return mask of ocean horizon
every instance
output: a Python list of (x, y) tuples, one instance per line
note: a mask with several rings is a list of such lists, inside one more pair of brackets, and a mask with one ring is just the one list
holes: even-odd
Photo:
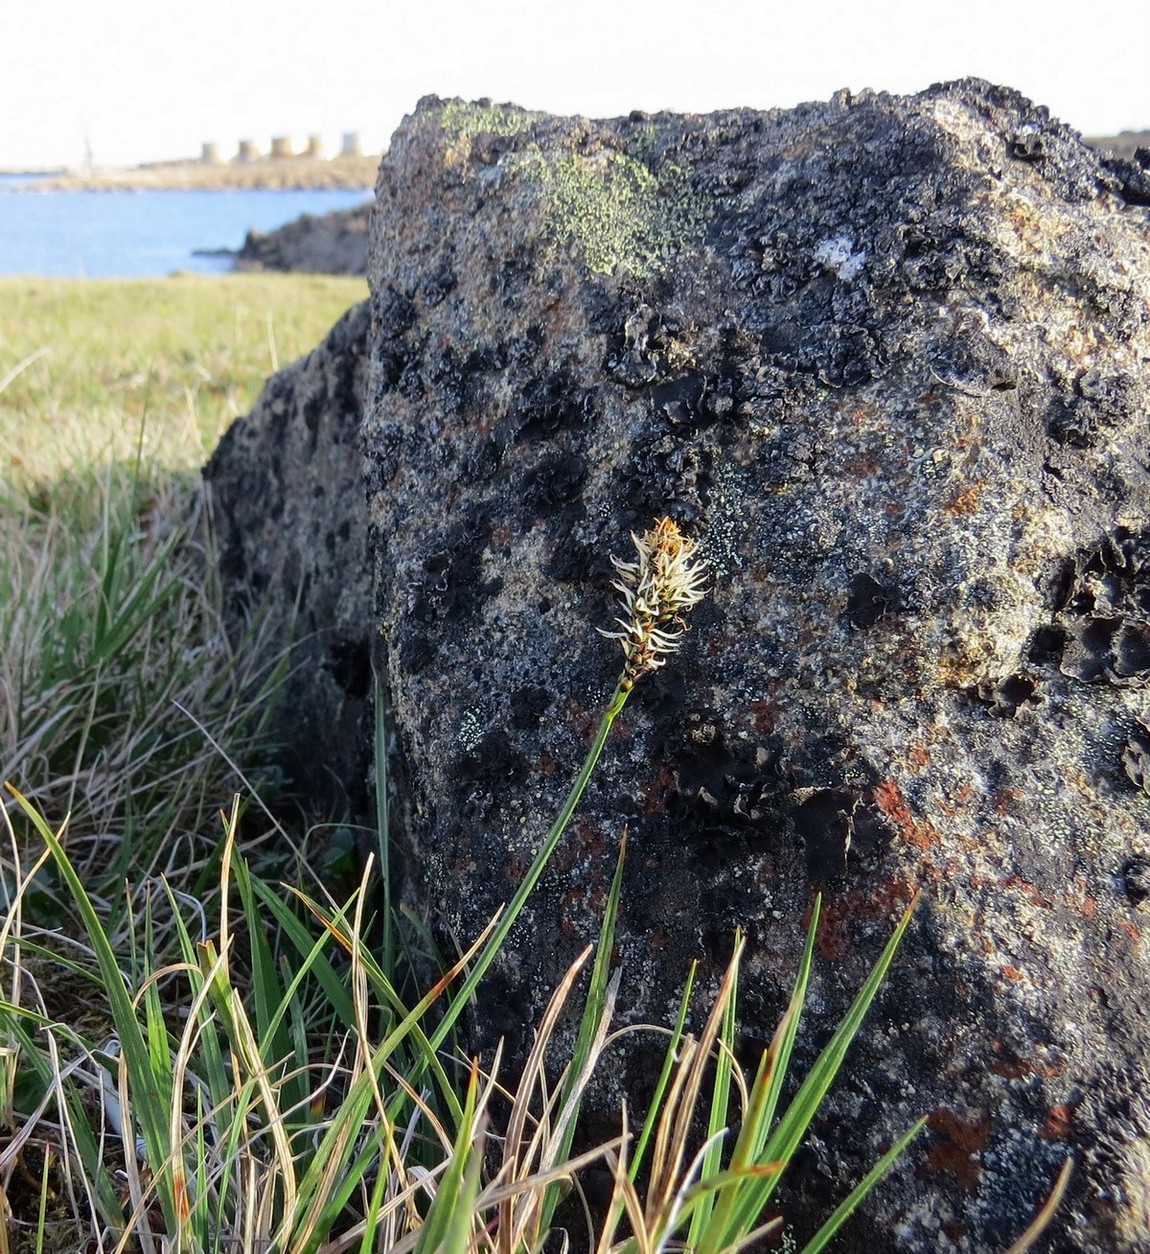
[(343, 189), (198, 191), (192, 190), (120, 190), (41, 192), (17, 189), (27, 179), (0, 175), (0, 274), (61, 278), (160, 277), (181, 271), (218, 273), (230, 271), (234, 252), (240, 249), (249, 230), (271, 231), (305, 214), (319, 215), (368, 203), (372, 191)]

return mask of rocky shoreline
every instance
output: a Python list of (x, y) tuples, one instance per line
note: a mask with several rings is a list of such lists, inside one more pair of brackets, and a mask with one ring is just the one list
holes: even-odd
[(307, 214), (271, 232), (249, 231), (242, 248), (234, 257), (233, 271), (297, 271), (323, 274), (361, 276), (366, 274), (369, 220), (371, 203), (322, 215)]

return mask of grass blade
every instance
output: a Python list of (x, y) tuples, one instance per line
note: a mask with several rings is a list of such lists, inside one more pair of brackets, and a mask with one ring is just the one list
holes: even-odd
[(94, 907), (64, 850), (61, 839), (33, 806), (11, 785), (6, 786), (51, 851), (56, 866), (82, 919), (103, 980), (125, 1065), (134, 1091), (137, 1116), (148, 1159), (156, 1173), (158, 1195), (169, 1232), (179, 1230), (179, 1219), (170, 1188), (161, 1187), (168, 1168), (173, 1160), (173, 1149), (168, 1136), (167, 1115), (172, 1101), (170, 1065), (154, 1068), (151, 1048), (141, 1029), (135, 1007), (127, 992), (119, 963)]
[(857, 1206), (868, 1194), (926, 1124), (926, 1117), (918, 1121), (892, 1145), (824, 1223), (815, 1235), (803, 1248), (801, 1254), (819, 1254), (836, 1234)]

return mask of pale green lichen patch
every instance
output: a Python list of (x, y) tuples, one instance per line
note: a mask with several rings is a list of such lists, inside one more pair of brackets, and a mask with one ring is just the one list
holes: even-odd
[(501, 105), (474, 103), (457, 100), (445, 101), (441, 112), (441, 126), (455, 138), (466, 138), (485, 133), (507, 136), (521, 133), (530, 129), (536, 121), (547, 116), (542, 112), (525, 110), (513, 105)]
[(533, 151), (517, 155), (514, 163), (539, 182), (547, 204), (547, 233), (561, 244), (578, 243), (592, 273), (609, 274), (624, 269), (643, 277), (654, 274), (670, 256), (699, 242), (710, 211), (705, 199), (692, 193), (686, 169), (669, 163), (656, 170), (622, 151), (606, 151), (590, 155)]

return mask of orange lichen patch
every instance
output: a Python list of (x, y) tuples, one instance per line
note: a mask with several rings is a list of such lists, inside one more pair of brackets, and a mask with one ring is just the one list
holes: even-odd
[(938, 800), (935, 804), (938, 811), (948, 817), (954, 817), (966, 809), (974, 794), (973, 787), (964, 784), (951, 798), (944, 800)]
[(1140, 953), (1142, 936), (1140, 926), (1129, 920), (1120, 918), (1115, 921), (1118, 931), (1115, 935), (1115, 941), (1121, 940), (1117, 933), (1121, 933), (1130, 952), (1136, 955)]
[(973, 1122), (966, 1122), (948, 1108), (938, 1108), (928, 1116), (928, 1127), (938, 1139), (928, 1150), (926, 1162), (919, 1169), (919, 1174), (949, 1172), (963, 1189), (973, 1192), (978, 1186), (981, 1173), (981, 1164), (977, 1158), (987, 1147), (992, 1122), (989, 1115), (982, 1115)]
[(825, 960), (834, 961), (845, 958), (853, 950), (853, 939), (848, 928), (845, 914), (836, 911), (829, 906), (821, 914), (816, 942), (820, 956)]
[(1011, 803), (1021, 796), (1020, 790), (1010, 789), (1004, 789), (994, 794), (991, 800), (992, 805), (996, 814), (1001, 816), (1006, 813)]
[(891, 779), (876, 784), (872, 791), (873, 801), (902, 838), (927, 851), (940, 842), (940, 838), (934, 828), (927, 822), (921, 822), (914, 817), (897, 783)]
[[(915, 895), (915, 886), (903, 879), (897, 879), (877, 886), (870, 892), (853, 889), (837, 897), (824, 899), (816, 942), (821, 956), (828, 960), (839, 960), (852, 953), (854, 942), (849, 924), (856, 919), (869, 922), (889, 919), (905, 910)], [(809, 905), (803, 920), (804, 928), (809, 927), (811, 907)]]
[(1051, 1107), (1045, 1122), (1038, 1134), (1042, 1139), (1059, 1140), (1066, 1139), (1070, 1132), (1076, 1109), (1077, 1103), (1060, 1103)]
[(768, 699), (750, 702), (749, 708), (753, 716), (755, 730), (762, 735), (766, 735), (774, 730), (780, 711), (778, 703), (773, 700)]
[(1001, 968), (1001, 973), (1006, 979), (1015, 982), (1022, 981), (1025, 977), (1024, 973), (1018, 968), (1010, 965), (1006, 965)]
[[(581, 740), (589, 742), (593, 739), (599, 723), (601, 712), (590, 710), (576, 702), (571, 702), (568, 707), (567, 719), (575, 728)], [(613, 729), (613, 737), (617, 739), (621, 736), (629, 737), (632, 733), (622, 717), (616, 720)]]
[(1026, 899), (1030, 905), (1045, 909), (1053, 908), (1053, 900), (1048, 896), (1044, 894), (1034, 885), (1014, 873), (1004, 878), (1001, 882), (1001, 886), (1005, 889), (1016, 891)]
[(1089, 893), (1085, 878), (1081, 876), (1076, 876), (1067, 887), (1062, 896), (1063, 902), (1072, 909), (1077, 911), (1084, 919), (1091, 919), (1097, 907), (1097, 900)]
[(666, 812), (666, 797), (675, 790), (675, 776), (665, 764), (654, 777), (644, 786), (640, 803), (640, 811), (644, 816)]
[(1036, 1068), (1033, 1063), (1021, 1059), (1011, 1050), (1005, 1047), (1000, 1039), (994, 1038), (991, 1042), (991, 1051), (997, 1056), (989, 1063), (991, 1071), (1003, 1078), (1010, 1080), (1025, 1078), (1035, 1074)]
[(941, 512), (956, 517), (970, 517), (978, 512), (979, 504), (979, 499), (983, 490), (982, 485), (972, 485), (961, 492), (947, 504), (943, 506)]
[(883, 466), (879, 459), (875, 455), (865, 452), (860, 452), (848, 460), (844, 467), (844, 472), (852, 477), (861, 479), (881, 473)]
[(914, 884), (904, 879), (895, 879), (876, 887), (868, 898), (875, 912), (867, 917), (882, 918), (889, 918), (904, 911), (915, 897), (918, 890)]
[(580, 865), (585, 868), (582, 874), (584, 885), (593, 876), (600, 874), (602, 856), (606, 847), (606, 840), (603, 830), (596, 824), (584, 819), (575, 819), (570, 830), (572, 838), (561, 844), (554, 857), (552, 866), (565, 873)]
[(931, 754), (928, 748), (922, 745), (918, 745), (909, 749), (906, 755), (906, 762), (917, 771), (926, 767), (931, 761)]
[(588, 917), (601, 924), (608, 894), (601, 888), (588, 889), (582, 886), (576, 886), (564, 893), (560, 901), (560, 928), (566, 936), (576, 940), (585, 939), (590, 929), (586, 921)]
[(990, 1069), (996, 1074), (1007, 1079), (1016, 1079), (1039, 1076), (1049, 1080), (1057, 1079), (1062, 1073), (1062, 1066), (1057, 1063), (1032, 1059), (1022, 1059), (998, 1037), (991, 1040), (991, 1049), (995, 1057), (990, 1063)]
[(508, 859), (503, 868), (503, 874), (509, 883), (518, 886), (526, 875), (529, 865), (527, 858), (522, 853), (514, 853)]
[(585, 895), (585, 890), (579, 886), (570, 890), (563, 895), (560, 906), (560, 927), (564, 934), (570, 938), (575, 939), (581, 934), (581, 930), (572, 919)]

